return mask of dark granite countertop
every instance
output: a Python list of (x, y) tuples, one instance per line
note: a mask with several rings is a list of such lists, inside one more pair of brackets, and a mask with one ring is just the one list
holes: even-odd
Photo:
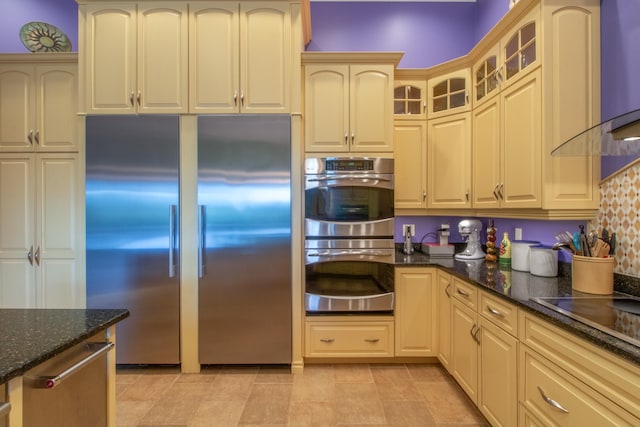
[(405, 256), (401, 251), (396, 251), (396, 266), (437, 266), (454, 275), (469, 282), (475, 283), (479, 287), (503, 298), (565, 330), (575, 334), (586, 340), (631, 362), (640, 365), (640, 347), (599, 330), (539, 304), (529, 299), (536, 297), (561, 297), (579, 294), (583, 296), (589, 295), (572, 291), (570, 275), (561, 275), (551, 278), (535, 276), (528, 273), (512, 270), (501, 271), (497, 263), (487, 263), (483, 260), (471, 261), (462, 261), (452, 258), (432, 258), (420, 252)]
[(4, 383), (73, 346), (129, 316), (129, 311), (124, 309), (0, 309), (0, 384)]

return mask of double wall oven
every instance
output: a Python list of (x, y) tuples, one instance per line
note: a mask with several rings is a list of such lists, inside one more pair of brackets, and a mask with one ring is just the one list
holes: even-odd
[(393, 159), (379, 158), (335, 158), (307, 158), (305, 163), (305, 307), (307, 314), (340, 313), (392, 313), (394, 308), (394, 262), (395, 258), (394, 227), (394, 168)]

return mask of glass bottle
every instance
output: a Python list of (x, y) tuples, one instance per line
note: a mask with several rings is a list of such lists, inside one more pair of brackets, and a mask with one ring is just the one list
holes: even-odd
[(507, 266), (511, 266), (511, 242), (509, 238), (508, 232), (504, 232), (502, 240), (500, 244), (500, 250), (499, 261), (500, 265)]

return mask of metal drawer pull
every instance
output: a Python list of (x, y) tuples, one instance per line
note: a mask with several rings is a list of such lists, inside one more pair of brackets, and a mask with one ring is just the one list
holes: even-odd
[(449, 289), (451, 285), (451, 283), (448, 283), (445, 289), (445, 294), (446, 294), (449, 299), (451, 296), (449, 292)]
[(544, 392), (540, 386), (537, 386), (538, 389), (542, 397), (546, 403), (561, 411), (565, 413), (569, 413), (570, 412), (559, 403), (553, 399), (549, 398)]
[(365, 339), (365, 342), (372, 343), (376, 343), (380, 341), (380, 339), (374, 338), (368, 338), (370, 339)]
[(54, 376), (41, 377), (40, 380), (41, 388), (51, 389), (55, 387), (66, 378), (75, 373), (83, 367), (110, 350), (114, 347), (114, 343), (109, 341), (105, 342), (93, 343), (87, 343), (87, 345), (98, 349), (85, 358), (78, 362), (59, 374)]
[(332, 343), (336, 340), (334, 339), (320, 339), (321, 342), (328, 343)]
[(384, 256), (388, 254), (382, 251), (370, 250), (344, 250), (342, 251), (332, 251), (312, 252), (308, 253), (309, 257), (334, 256), (359, 255), (380, 256)]
[(0, 417), (4, 417), (4, 416), (8, 415), (11, 410), (11, 403), (9, 402), (3, 402), (5, 403), (0, 403)]
[(487, 303), (486, 309), (492, 314), (498, 317), (504, 318), (505, 316), (505, 314), (493, 308), (489, 305)]
[(456, 292), (459, 294), (466, 297), (470, 296), (471, 295), (467, 292), (459, 288), (458, 289), (457, 287)]

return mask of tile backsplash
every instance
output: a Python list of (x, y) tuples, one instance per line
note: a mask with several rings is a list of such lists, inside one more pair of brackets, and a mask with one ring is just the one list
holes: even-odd
[(615, 273), (636, 277), (640, 277), (640, 163), (635, 163), (622, 170), (618, 173), (611, 176), (601, 183), (600, 187), (601, 203), (596, 219), (590, 222), (588, 229), (601, 230), (606, 227), (610, 234), (615, 232), (617, 241), (615, 252), (616, 264)]

